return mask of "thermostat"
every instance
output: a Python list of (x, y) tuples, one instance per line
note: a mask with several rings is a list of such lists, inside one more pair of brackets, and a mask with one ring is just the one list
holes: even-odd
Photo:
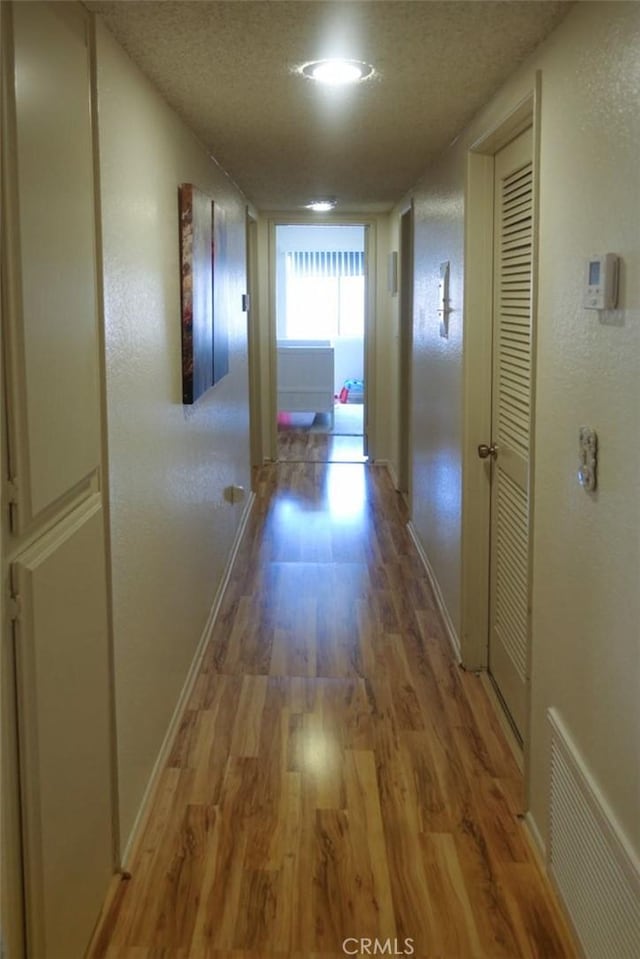
[(585, 288), (583, 304), (586, 309), (604, 310), (615, 308), (617, 303), (618, 289), (619, 258), (616, 254), (608, 253), (591, 257), (586, 261), (585, 282)]

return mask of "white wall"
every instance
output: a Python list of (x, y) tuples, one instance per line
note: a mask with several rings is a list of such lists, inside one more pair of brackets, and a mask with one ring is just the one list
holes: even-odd
[(334, 349), (335, 394), (339, 394), (347, 379), (364, 379), (364, 356), (363, 339), (340, 337), (333, 341)]
[[(577, 744), (635, 848), (640, 853), (640, 505), (638, 496), (640, 469), (640, 167), (640, 70), (640, 7), (636, 4), (583, 4), (560, 30), (556, 40), (567, 48), (563, 59), (550, 51), (543, 64), (543, 106), (541, 167), (539, 325), (535, 496), (533, 630), (533, 732), (532, 807), (538, 822), (544, 823), (548, 774), (546, 708), (558, 706)], [(624, 264), (619, 310), (604, 322), (581, 306), (584, 259), (594, 252), (619, 253)], [(600, 438), (599, 492), (587, 496), (576, 482), (576, 444), (580, 424), (595, 426)]]
[[(429, 555), (456, 632), (460, 636), (461, 497), (462, 399), (463, 253), (464, 242), (463, 200), (465, 152), (460, 149), (447, 154), (430, 172), (428, 188), (421, 187), (415, 194), (413, 367), (412, 374), (412, 424), (415, 443), (413, 450), (412, 499), (413, 523)], [(450, 315), (448, 340), (439, 336), (438, 291), (440, 262), (450, 261), (450, 298), (453, 311)]]
[[(640, 6), (629, 3), (578, 3), (540, 49), (524, 64), (447, 152), (429, 168), (415, 192), (414, 422), (413, 477), (414, 522), (437, 577), (454, 626), (460, 627), (462, 388), (463, 324), (474, 320), (463, 316), (464, 188), (467, 150), (533, 89), (536, 70), (541, 70), (540, 242), (534, 541), (533, 655), (530, 796), (532, 815), (543, 838), (547, 836), (549, 749), (546, 713), (549, 706), (557, 707), (636, 853), (640, 853), (640, 502), (637, 495), (640, 470), (640, 259), (639, 74)], [(608, 251), (621, 255), (623, 263), (620, 309), (605, 322), (581, 307), (582, 261), (592, 253)], [(583, 423), (596, 427), (601, 443), (599, 491), (587, 496), (576, 482), (578, 428)], [(450, 260), (452, 312), (449, 340), (439, 338), (436, 308), (439, 263)]]
[[(103, 25), (99, 24), (97, 53), (103, 240), (114, 611), (116, 711), (122, 847), (126, 844), (152, 770), (219, 585), (241, 517), (241, 506), (230, 506), (223, 498), (224, 487), (236, 482), (250, 489), (248, 383), (245, 315), (241, 312), (241, 295), (245, 289), (245, 199), (136, 68)], [(230, 373), (192, 407), (182, 406), (181, 377), (178, 185), (190, 181), (213, 198), (226, 226), (225, 262), (216, 264), (216, 282), (224, 285), (222, 298), (230, 331)]]

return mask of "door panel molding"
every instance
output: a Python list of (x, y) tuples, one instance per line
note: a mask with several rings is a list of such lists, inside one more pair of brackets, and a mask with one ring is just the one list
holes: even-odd
[(111, 875), (111, 794), (103, 786), (110, 781), (110, 694), (104, 678), (109, 665), (102, 504), (97, 494), (17, 557), (12, 567), (21, 605), (17, 628), (17, 687), (19, 704), (25, 873), (30, 951), (35, 955), (80, 955), (88, 941)]
[[(8, 344), (7, 365), (9, 469), (17, 491), (15, 531), (23, 534), (44, 523), (57, 510), (66, 508), (70, 490), (77, 490), (80, 500), (90, 493), (91, 478), (100, 466), (100, 439), (93, 153), (90, 93), (90, 55), (86, 19), (61, 3), (44, 11), (35, 5), (17, 5), (13, 10), (13, 38), (16, 52), (7, 107), (7, 131), (13, 144), (4, 189), (7, 210), (10, 259), (5, 277), (10, 308), (5, 319)], [(65, 322), (51, 323), (51, 317), (65, 317)], [(53, 156), (52, 163), (43, 163), (43, 156)], [(48, 56), (41, 55), (46, 44)]]

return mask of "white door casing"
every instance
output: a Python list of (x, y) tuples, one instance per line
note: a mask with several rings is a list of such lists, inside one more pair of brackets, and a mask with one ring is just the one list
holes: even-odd
[(365, 291), (365, 329), (363, 342), (365, 383), (363, 411), (363, 452), (372, 462), (375, 458), (377, 431), (377, 385), (377, 333), (376, 329), (378, 306), (377, 262), (378, 252), (377, 219), (366, 220), (356, 215), (346, 215), (334, 220), (331, 216), (321, 218), (316, 215), (292, 215), (275, 218), (268, 222), (268, 237), (266, 245), (268, 249), (267, 263), (269, 291), (269, 309), (267, 363), (263, 366), (261, 372), (263, 383), (268, 383), (269, 409), (269, 425), (267, 446), (272, 462), (277, 460), (277, 273), (276, 235), (278, 226), (306, 225), (347, 226), (362, 226), (364, 231)]
[(411, 394), (412, 388), (411, 379), (413, 340), (413, 241), (414, 217), (412, 205), (401, 215), (400, 224), (399, 356), (399, 376), (398, 433), (399, 437), (398, 450), (398, 488), (406, 497), (411, 512), (411, 450)]

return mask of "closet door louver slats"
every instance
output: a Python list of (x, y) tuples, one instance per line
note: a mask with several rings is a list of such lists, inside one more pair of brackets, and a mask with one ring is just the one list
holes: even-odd
[[(531, 309), (531, 268), (533, 195), (532, 190), (532, 164), (528, 163), (525, 167), (513, 173), (503, 181), (502, 192), (501, 230), (499, 271), (500, 282), (497, 300), (498, 368), (499, 384), (498, 391), (497, 444), (505, 439), (504, 432), (524, 455), (528, 455), (529, 444), (531, 349), (530, 321)], [(517, 264), (510, 256), (517, 249)]]
[(517, 729), (525, 737), (526, 717), (529, 627), (529, 500), (528, 477), (531, 431), (532, 342), (533, 167), (532, 158), (530, 129), (498, 153), (495, 161), (493, 371), (492, 441), (498, 450), (492, 473), (491, 513), (491, 565), (489, 665), (491, 673)]

